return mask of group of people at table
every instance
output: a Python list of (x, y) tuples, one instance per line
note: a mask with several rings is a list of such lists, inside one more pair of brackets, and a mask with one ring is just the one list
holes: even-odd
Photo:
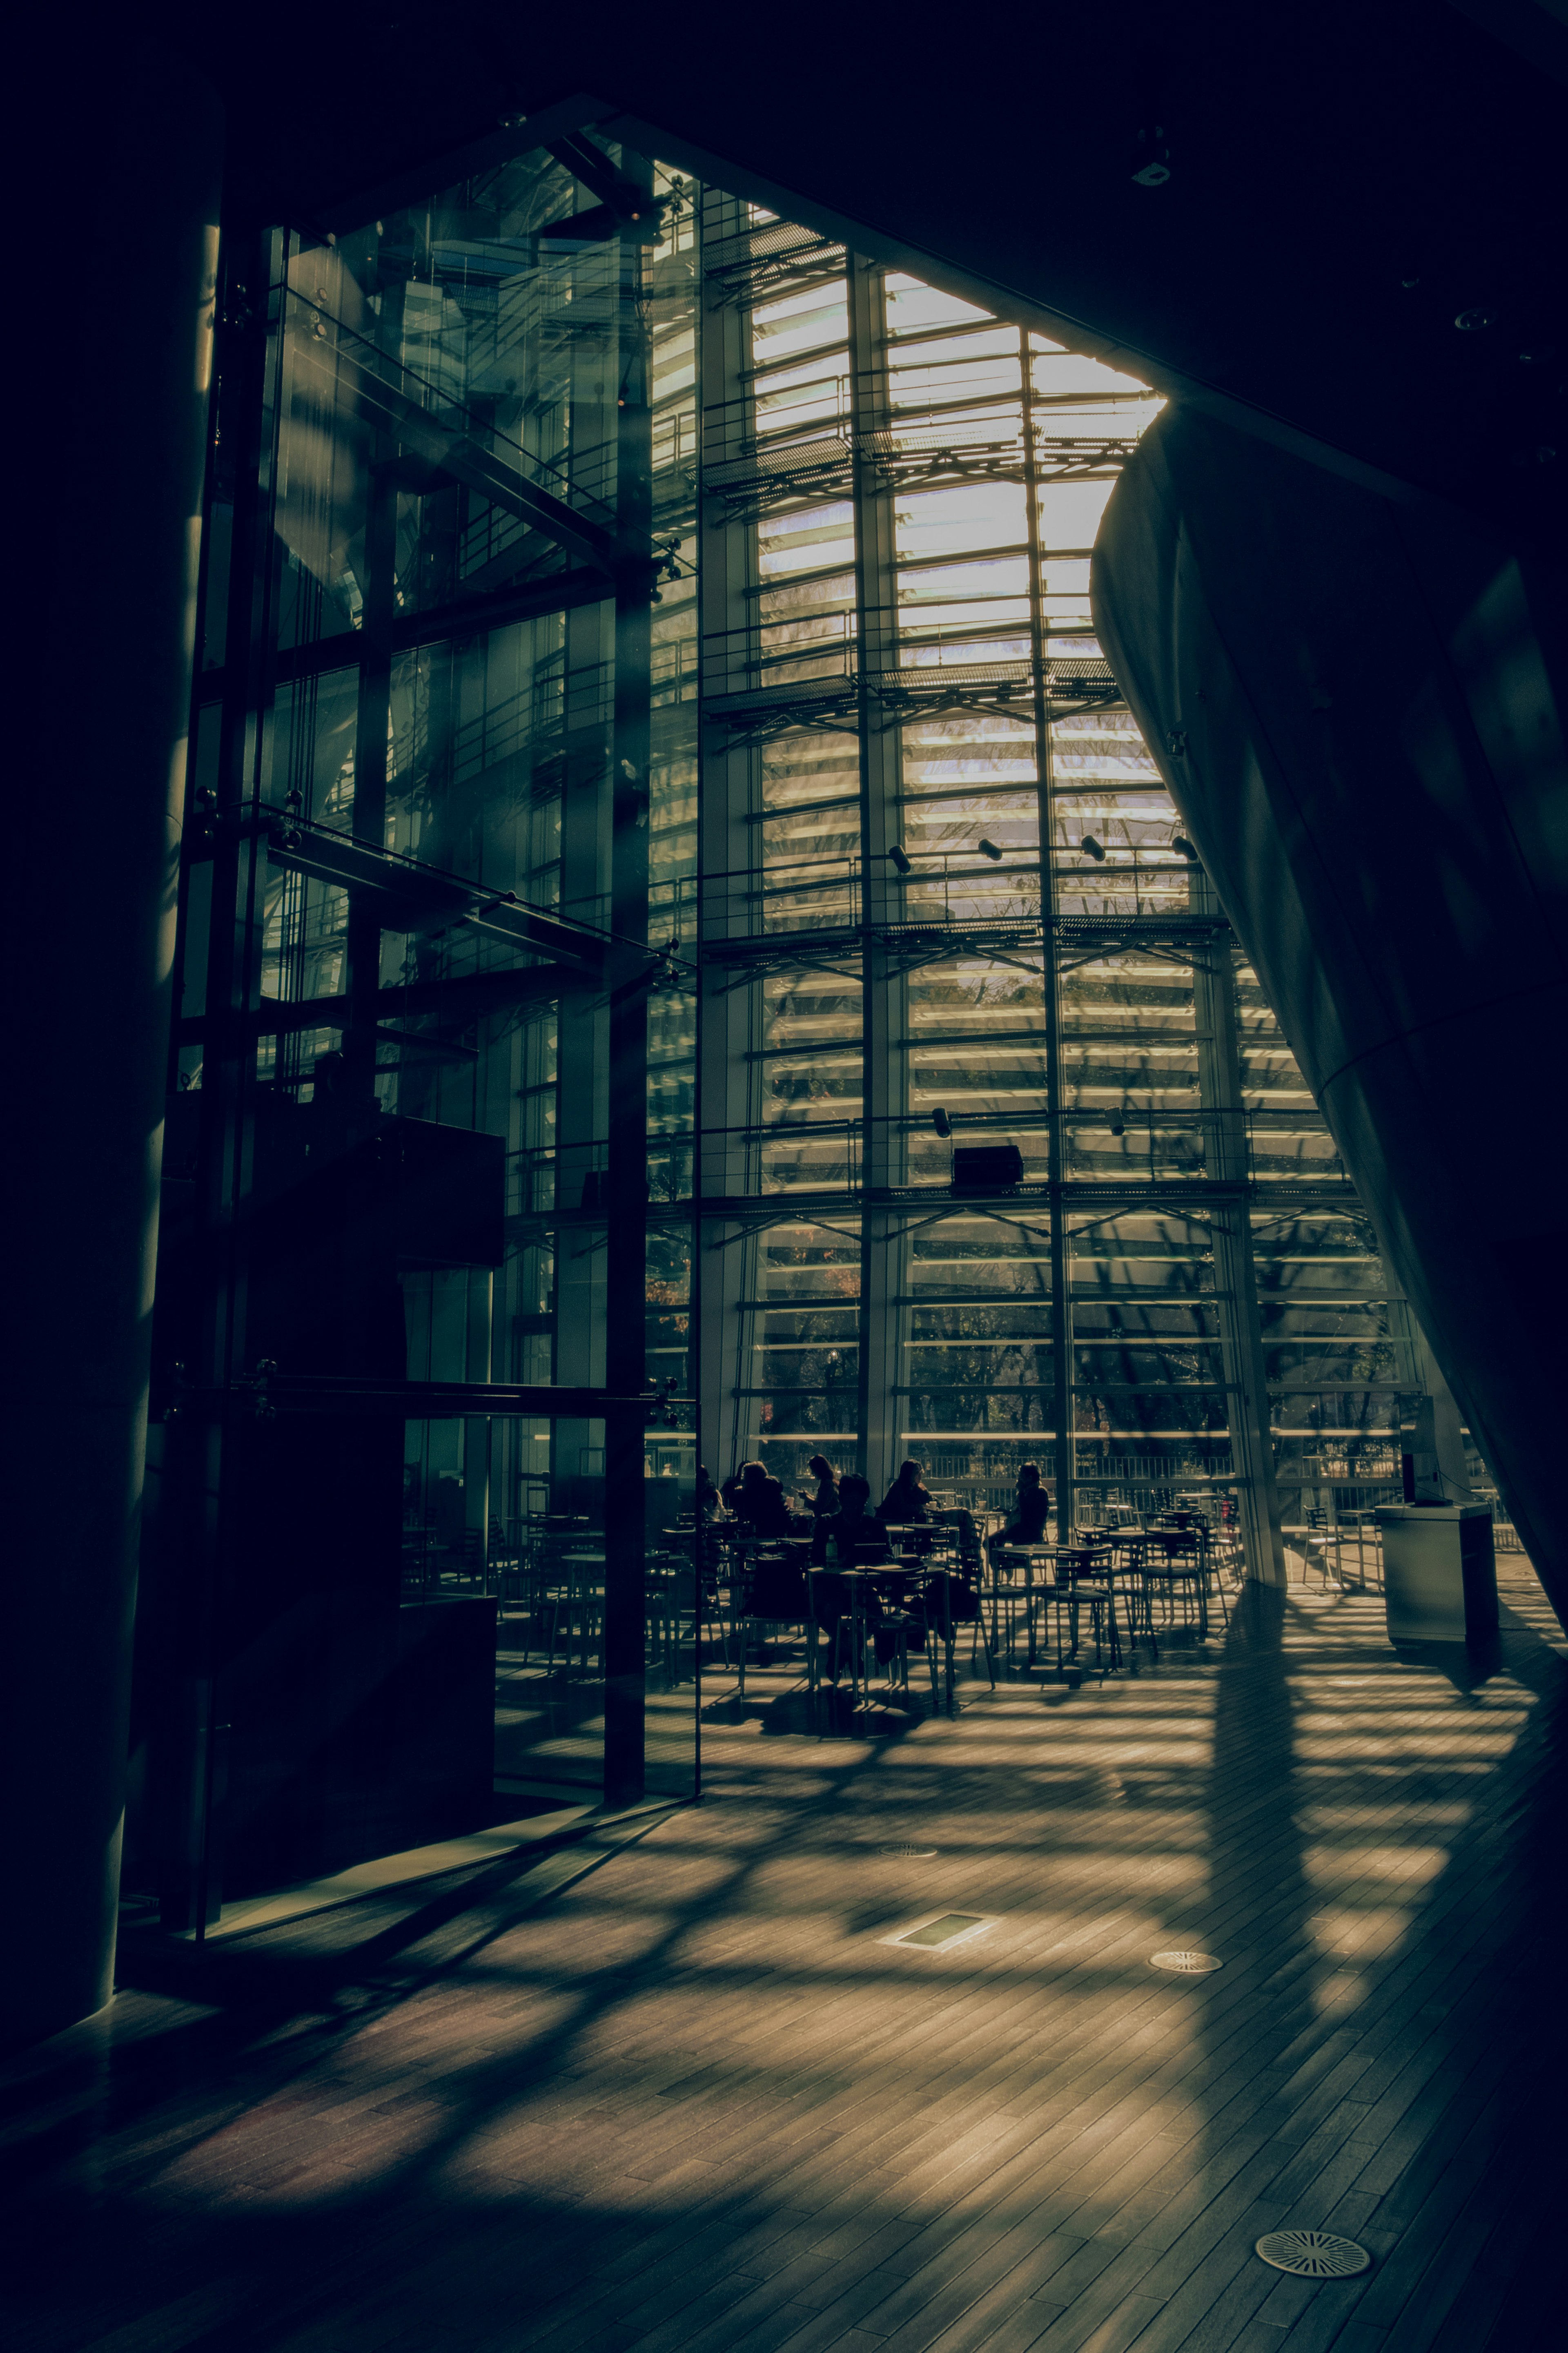
[[(741, 1547), (734, 1565), (750, 1560), (743, 1615), (767, 1620), (795, 1617), (779, 1577), (808, 1569), (810, 1620), (836, 1638), (841, 1622), (874, 1635), (879, 1659), (925, 1647), (928, 1631), (940, 1632), (947, 1648), (951, 1700), (952, 1638), (959, 1623), (981, 1626), (983, 1601), (990, 1607), (989, 1665), (1004, 1614), (1009, 1650), (1019, 1609), (1035, 1662), (1037, 1601), (1054, 1612), (1058, 1664), (1077, 1652), (1080, 1607), (1091, 1613), (1097, 1664), (1104, 1636), (1113, 1667), (1121, 1656), (1116, 1592), (1126, 1580), (1126, 1599), (1153, 1640), (1152, 1587), (1161, 1583), (1169, 1611), (1178, 1581), (1192, 1589), (1201, 1631), (1207, 1633), (1207, 1535), (1195, 1512), (1173, 1510), (1142, 1528), (1119, 1553), (1109, 1530), (1082, 1528), (1050, 1540), (1051, 1496), (1036, 1462), (1021, 1466), (1010, 1515), (984, 1540), (968, 1511), (936, 1510), (917, 1461), (907, 1459), (875, 1512), (868, 1481), (856, 1472), (838, 1473), (820, 1453), (806, 1465), (816, 1483), (793, 1512), (782, 1482), (757, 1461), (744, 1462), (720, 1489), (700, 1470), (696, 1495), (698, 1523)], [(981, 1566), (988, 1554), (992, 1576), (983, 1588)]]
[[(817, 1567), (851, 1567), (890, 1531), (902, 1531), (929, 1525), (933, 1501), (922, 1482), (922, 1465), (906, 1459), (879, 1507), (870, 1510), (870, 1484), (858, 1473), (839, 1474), (825, 1456), (812, 1456), (806, 1467), (817, 1482), (814, 1491), (801, 1494), (812, 1518), (812, 1565)], [(704, 1468), (699, 1470), (696, 1500), (699, 1515), (710, 1522), (725, 1510), (732, 1520), (763, 1541), (795, 1535), (797, 1527), (781, 1482), (756, 1461), (742, 1464), (719, 1490)], [(1021, 1468), (1012, 1519), (993, 1541), (1000, 1544), (1043, 1545), (1051, 1500), (1037, 1464), (1027, 1461)]]

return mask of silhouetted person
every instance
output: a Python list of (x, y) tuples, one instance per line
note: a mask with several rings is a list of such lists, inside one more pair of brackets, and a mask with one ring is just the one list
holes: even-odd
[(771, 1476), (761, 1462), (752, 1461), (743, 1465), (725, 1485), (724, 1497), (737, 1519), (749, 1524), (758, 1537), (771, 1537), (789, 1533), (789, 1514), (779, 1480)]
[(1027, 1461), (1021, 1466), (1012, 1521), (997, 1540), (1006, 1544), (1038, 1545), (1044, 1543), (1046, 1526), (1050, 1509), (1049, 1491), (1042, 1481), (1037, 1464)]
[(921, 1482), (921, 1464), (911, 1459), (903, 1462), (877, 1514), (879, 1521), (890, 1525), (918, 1525), (927, 1520), (931, 1501), (930, 1493)]
[(699, 1465), (697, 1473), (694, 1495), (694, 1512), (699, 1518), (711, 1521), (721, 1507), (721, 1500), (719, 1490), (705, 1466)]
[(837, 1472), (826, 1457), (816, 1453), (808, 1461), (807, 1468), (818, 1482), (815, 1493), (809, 1500), (815, 1524), (836, 1514), (839, 1507), (839, 1485)]
[(882, 1530), (877, 1518), (867, 1509), (870, 1493), (868, 1482), (857, 1473), (847, 1473), (839, 1482), (839, 1508), (836, 1514), (817, 1521), (811, 1555), (816, 1565), (848, 1568), (857, 1565), (857, 1547), (881, 1544)]

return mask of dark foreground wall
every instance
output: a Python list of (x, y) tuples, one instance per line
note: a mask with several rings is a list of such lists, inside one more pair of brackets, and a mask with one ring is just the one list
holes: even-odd
[(1094, 611), (1102, 643), (1378, 1229), (1390, 1266), (1412, 1302), (1560, 1614), (1568, 1611), (1567, 1181), (1563, 1070), (1568, 1023), (1568, 781), (1563, 754), (1564, 586), (1428, 508), (1394, 505), (1194, 413), (1174, 409), (1152, 429), (1112, 495), (1093, 563)]
[(173, 950), (221, 177), (221, 118), (212, 90), (190, 69), (67, 18), (32, 27), (29, 77), (72, 94), (69, 123), (37, 106), (18, 109), (14, 175), (44, 221), (51, 292), (11, 371), (16, 565), (7, 686), (10, 769), (5, 960), (10, 1241), (4, 1379), (7, 1460), (0, 1682), (0, 1778), (6, 1794), (8, 1932), (0, 1943), (0, 2041), (22, 2044), (84, 2016), (109, 2000), (112, 1971)]

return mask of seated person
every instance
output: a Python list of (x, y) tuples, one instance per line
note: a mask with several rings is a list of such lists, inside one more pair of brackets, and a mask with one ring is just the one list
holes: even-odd
[(811, 1457), (806, 1467), (817, 1482), (815, 1493), (808, 1500), (815, 1524), (836, 1514), (839, 1507), (839, 1485), (837, 1472), (826, 1457), (819, 1453)]
[(991, 1541), (1001, 1544), (1040, 1545), (1046, 1541), (1046, 1525), (1050, 1508), (1050, 1493), (1041, 1478), (1037, 1464), (1031, 1461), (1024, 1463), (1020, 1469), (1013, 1516), (1008, 1526)]
[(930, 1493), (921, 1482), (921, 1465), (914, 1460), (906, 1460), (901, 1465), (897, 1477), (883, 1501), (877, 1516), (883, 1524), (894, 1525), (918, 1525), (927, 1520), (931, 1503)]
[(697, 1472), (694, 1497), (694, 1514), (700, 1520), (711, 1521), (718, 1514), (721, 1501), (719, 1490), (705, 1466), (700, 1465)]
[(749, 1525), (758, 1537), (772, 1537), (789, 1534), (789, 1513), (779, 1480), (771, 1476), (760, 1461), (746, 1462), (724, 1485), (723, 1498), (737, 1519)]
[(848, 1473), (839, 1482), (839, 1508), (836, 1514), (817, 1520), (812, 1548), (813, 1564), (818, 1567), (849, 1567), (863, 1564), (858, 1560), (858, 1548), (877, 1546), (886, 1556), (881, 1529), (877, 1518), (867, 1510), (870, 1492), (868, 1482), (858, 1474)]

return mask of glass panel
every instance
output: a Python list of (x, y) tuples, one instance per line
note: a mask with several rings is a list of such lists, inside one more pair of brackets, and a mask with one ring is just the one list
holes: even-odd
[[(819, 279), (744, 308), (728, 229), (723, 302), (739, 308), (739, 362), (728, 378), (708, 363), (710, 480), (736, 528), (722, 554), (728, 604), (752, 603), (704, 640), (704, 706), (751, 762), (745, 851), (706, 875), (710, 923), (721, 899), (726, 938), (754, 943), (752, 1042), (704, 1113), (714, 1132), (761, 1139), (744, 1179), (760, 1200), (786, 1187), (819, 1216), (842, 1198), (865, 1245), (854, 1283), (829, 1314), (806, 1282), (808, 1227), (769, 1229), (755, 1246), (756, 1278), (722, 1309), (742, 1431), (766, 1431), (770, 1461), (799, 1469), (808, 1426), (879, 1463), (915, 1444), (952, 1491), (1002, 1505), (1027, 1448), (1078, 1474), (1087, 1514), (1116, 1498), (1137, 1509), (1186, 1488), (1215, 1503), (1233, 1481), (1229, 1419), (1242, 1349), (1263, 1340), (1283, 1475), (1294, 1466), (1292, 1430), (1389, 1421), (1392, 1357), (1279, 1318), (1268, 1302), (1274, 1235), (1327, 1235), (1349, 1191), (1325, 1128), (1232, 943), (1163, 782), (1101, 662), (1089, 612), (1089, 557), (1120, 465), (1162, 403), (1134, 379), (903, 275), (855, 266), (831, 300)], [(1015, 1146), (1020, 1189), (1012, 1206), (960, 1206), (934, 1223), (898, 1206), (950, 1195), (959, 1149)], [(1262, 1312), (1215, 1282), (1215, 1206), (1240, 1182), (1249, 1186)], [(854, 1426), (824, 1379), (829, 1351), (858, 1395)], [(1264, 1206), (1271, 1187), (1300, 1201), (1295, 1223), (1276, 1225)], [(792, 1231), (787, 1313), (778, 1305), (778, 1232)], [(1289, 1403), (1307, 1377), (1322, 1377), (1310, 1409)], [(732, 793), (734, 748), (706, 789)], [(731, 945), (726, 990), (746, 986)]]
[[(164, 1728), (169, 1788), (197, 1773), (200, 1866), (192, 1879), (188, 1828), (165, 1838), (168, 1905), (199, 1928), (220, 1903), (527, 1811), (545, 1787), (692, 1793), (698, 1635), (689, 1535), (693, 1490), (690, 1175), (695, 1090), (694, 881), (697, 867), (696, 217), (666, 171), (601, 150), (605, 172), (650, 174), (665, 207), (656, 239), (574, 234), (591, 193), (551, 153), (524, 153), (335, 239), (271, 236), (259, 480), (218, 467), (201, 628), (214, 706), (198, 720), (183, 884), (181, 1028), (173, 1071), (181, 1182), (218, 1229), (169, 1249), (160, 1277), (160, 1386), (222, 1429), (216, 1539), (150, 1569), (148, 1592), (190, 1578), (216, 1632), (191, 1666), (206, 1730), (174, 1709)], [(616, 1346), (622, 1391), (668, 1388), (679, 1402), (647, 1408), (646, 1547), (626, 1574), (636, 1420), (597, 1410)], [(229, 583), (230, 508), (255, 506), (258, 577)], [(605, 1610), (621, 1624), (616, 1754), (605, 1748)], [(230, 1745), (229, 1800), (192, 1760), (220, 1716)], [(646, 1271), (610, 1211), (647, 1181)], [(258, 619), (247, 661), (228, 662), (223, 635), (239, 594)], [(247, 747), (240, 802), (217, 757), (220, 739)], [(626, 1660), (645, 1627), (645, 1738)], [(543, 1390), (532, 1419), (489, 1394), (512, 1384)], [(616, 1250), (637, 1271), (612, 1314), (607, 1268)]]

